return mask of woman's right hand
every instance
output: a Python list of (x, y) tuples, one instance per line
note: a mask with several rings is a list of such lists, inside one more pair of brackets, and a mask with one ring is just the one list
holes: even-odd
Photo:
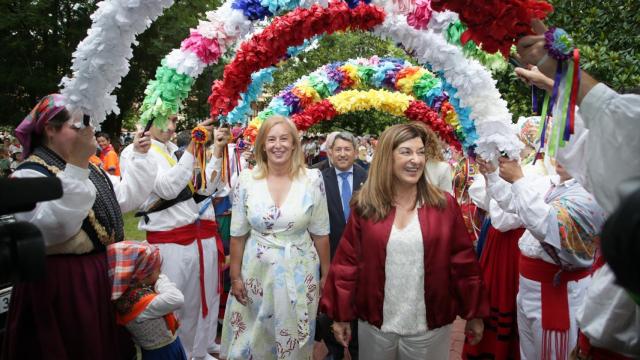
[(232, 280), (231, 289), (231, 293), (236, 299), (241, 304), (246, 306), (248, 301), (246, 288), (245, 287), (242, 279), (235, 279), (237, 280)]
[(339, 344), (346, 348), (348, 347), (351, 339), (351, 328), (349, 322), (333, 322), (331, 329), (335, 338)]
[(77, 130), (77, 135), (72, 141), (70, 154), (68, 156), (67, 162), (73, 165), (83, 168), (88, 168), (89, 164), (89, 158), (96, 153), (97, 147), (97, 142), (94, 135), (94, 129), (90, 125)]

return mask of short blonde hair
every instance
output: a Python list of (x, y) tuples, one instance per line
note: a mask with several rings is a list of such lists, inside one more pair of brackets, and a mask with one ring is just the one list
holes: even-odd
[[(394, 201), (394, 176), (393, 171), (394, 159), (393, 152), (400, 144), (419, 137), (427, 147), (429, 137), (426, 127), (417, 123), (392, 125), (381, 134), (371, 165), (368, 177), (361, 189), (354, 197), (352, 202), (358, 214), (362, 217), (377, 222), (386, 218), (392, 209)], [(443, 209), (447, 205), (443, 192), (428, 182), (426, 176), (421, 176), (417, 184), (417, 194), (413, 208), (421, 205)]]
[(268, 159), (265, 148), (267, 136), (271, 129), (277, 125), (284, 125), (288, 131), (292, 138), (292, 153), (290, 161), (289, 177), (294, 178), (304, 174), (306, 168), (301, 143), (296, 127), (290, 119), (279, 115), (274, 115), (265, 120), (259, 128), (254, 145), (254, 152), (256, 163), (256, 170), (254, 173), (254, 178), (259, 179), (265, 178), (269, 174)]

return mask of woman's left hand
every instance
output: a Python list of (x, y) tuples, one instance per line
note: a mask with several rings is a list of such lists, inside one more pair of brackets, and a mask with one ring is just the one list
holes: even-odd
[(467, 321), (465, 328), (465, 333), (467, 340), (470, 345), (477, 345), (482, 339), (484, 328), (484, 324), (482, 319), (475, 318), (477, 319), (472, 319)]
[(326, 281), (326, 275), (325, 275), (321, 277), (319, 285), (320, 286), (319, 291), (320, 289), (320, 295), (321, 297)]

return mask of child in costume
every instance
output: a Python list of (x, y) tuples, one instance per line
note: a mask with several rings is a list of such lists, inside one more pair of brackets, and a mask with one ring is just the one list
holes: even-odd
[(131, 334), (137, 349), (138, 359), (151, 360), (172, 360), (177, 359), (186, 360), (186, 354), (180, 341), (176, 334), (178, 323), (173, 312), (183, 306), (184, 300), (183, 295), (166, 275), (160, 273), (162, 259), (159, 250), (146, 242), (124, 241), (107, 246), (107, 251), (109, 267), (109, 276), (112, 283), (112, 297), (116, 310), (118, 324), (125, 326)]

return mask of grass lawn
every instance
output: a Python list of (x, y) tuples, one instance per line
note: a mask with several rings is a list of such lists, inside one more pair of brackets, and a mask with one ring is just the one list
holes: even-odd
[(134, 215), (135, 212), (131, 212), (123, 214), (124, 220), (125, 240), (142, 240), (146, 239), (145, 232), (138, 230), (138, 224), (139, 218), (135, 218)]

